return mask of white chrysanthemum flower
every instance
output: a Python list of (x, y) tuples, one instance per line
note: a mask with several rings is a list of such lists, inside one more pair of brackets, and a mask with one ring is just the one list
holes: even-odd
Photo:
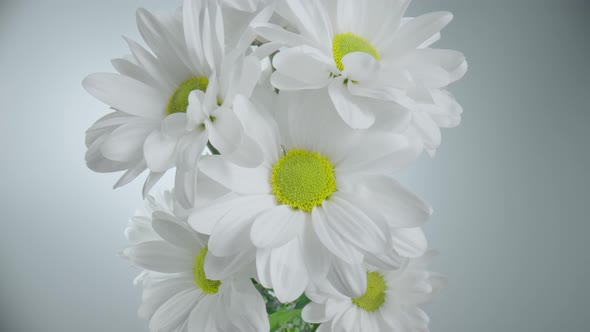
[(149, 325), (150, 331), (157, 332), (243, 331), (264, 332), (269, 331), (269, 324), (263, 299), (251, 282), (250, 275), (246, 270), (221, 280), (212, 280), (205, 266), (218, 259), (208, 254), (207, 237), (194, 232), (188, 225), (185, 218), (174, 215), (173, 198), (170, 193), (165, 193), (163, 202), (158, 202), (152, 197), (148, 198), (148, 211), (133, 217), (126, 232), (132, 246), (123, 251), (122, 255), (146, 270), (136, 279), (144, 288), (142, 305), (139, 311), (141, 317), (150, 321)]
[(286, 5), (278, 11), (294, 26), (294, 33), (271, 23), (256, 24), (256, 30), (261, 36), (276, 44), (284, 46), (274, 58), (273, 64), (276, 70), (272, 77), (272, 85), (281, 90), (318, 89), (328, 87), (328, 92), (340, 116), (353, 128), (368, 128), (376, 122), (388, 122), (395, 126), (410, 114), (397, 105), (411, 108), (414, 104), (405, 91), (416, 85), (432, 88), (443, 88), (459, 78), (465, 73), (466, 65), (463, 55), (457, 51), (427, 48), (439, 38), (439, 32), (452, 20), (452, 14), (445, 12), (432, 13), (410, 19), (404, 19), (403, 15), (411, 0), (286, 0)]
[(428, 331), (429, 319), (427, 315), (419, 306), (430, 301), (435, 293), (445, 285), (446, 279), (440, 275), (426, 270), (426, 262), (431, 254), (427, 254), (425, 258), (411, 259), (407, 265), (397, 271), (383, 271), (371, 269), (367, 272), (368, 287), (366, 292), (360, 297), (352, 298), (339, 293), (328, 284), (324, 284), (321, 288), (311, 287), (306, 293), (312, 302), (303, 309), (302, 317), (305, 321), (313, 323), (321, 323), (318, 332), (331, 332), (392, 331), (401, 332)]
[(327, 95), (318, 92), (296, 93), (281, 92), (277, 107), (277, 123), (265, 109), (256, 109), (246, 98), (237, 98), (234, 110), (244, 126), (246, 134), (255, 144), (240, 147), (246, 156), (260, 156), (259, 166), (250, 168), (241, 166), (220, 156), (207, 156), (200, 161), (199, 168), (205, 174), (233, 192), (208, 206), (196, 210), (188, 221), (199, 232), (211, 235), (209, 247), (214, 256), (235, 257), (227, 267), (251, 262), (255, 253), (259, 280), (265, 287), (272, 288), (282, 302), (292, 301), (301, 294), (311, 279), (328, 277), (340, 289), (349, 294), (362, 294), (367, 284), (362, 264), (366, 260), (393, 267), (399, 266), (399, 259), (390, 255), (392, 246), (400, 255), (413, 256), (422, 255), (426, 246), (422, 231), (418, 227), (430, 217), (431, 209), (427, 204), (403, 188), (387, 174), (415, 158), (416, 153), (407, 138), (399, 134), (353, 130), (338, 117)]
[[(171, 15), (158, 17), (143, 9), (137, 11), (137, 23), (143, 38), (155, 55), (131, 40), (127, 40), (132, 53), (130, 57), (112, 60), (119, 74), (105, 73), (89, 75), (83, 82), (85, 89), (98, 99), (111, 106), (115, 111), (96, 122), (87, 132), (88, 152), (86, 158), (89, 168), (99, 172), (111, 172), (127, 170), (114, 187), (121, 186), (131, 181), (148, 168), (150, 172), (144, 188), (144, 195), (167, 170), (176, 167), (180, 177), (195, 168), (196, 162), (208, 141), (218, 150), (229, 153), (240, 143), (242, 131), (241, 126), (230, 110), (235, 95), (242, 94), (248, 96), (256, 84), (260, 74), (260, 63), (255, 57), (243, 57), (255, 35), (254, 31), (242, 30), (239, 36), (229, 36), (224, 31), (223, 13), (219, 5), (208, 1), (186, 0), (182, 10)], [(270, 9), (258, 14), (254, 20), (263, 20), (271, 13)], [(187, 112), (191, 93), (194, 106), (192, 112)], [(229, 38), (233, 41), (231, 45), (225, 45)], [(176, 191), (182, 193), (182, 187)]]

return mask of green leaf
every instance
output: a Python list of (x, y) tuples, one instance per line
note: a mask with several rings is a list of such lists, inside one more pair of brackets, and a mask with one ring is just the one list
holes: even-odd
[(300, 317), (302, 309), (295, 309), (293, 310), (282, 310), (272, 313), (270, 316), (269, 314), (270, 328), (271, 331), (275, 331), (282, 327), (297, 317)]

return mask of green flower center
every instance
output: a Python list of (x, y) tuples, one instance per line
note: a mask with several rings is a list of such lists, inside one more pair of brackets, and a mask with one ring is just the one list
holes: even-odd
[(209, 247), (205, 246), (196, 257), (195, 260), (193, 270), (194, 280), (197, 286), (203, 291), (208, 294), (213, 294), (217, 293), (219, 288), (221, 284), (221, 281), (207, 279), (205, 273), (204, 268), (204, 264), (205, 258), (208, 252), (208, 248)]
[(339, 70), (343, 70), (344, 66), (342, 62), (343, 57), (350, 53), (355, 52), (363, 52), (369, 54), (379, 61), (380, 58), (379, 53), (373, 45), (368, 41), (364, 38), (358, 35), (351, 33), (342, 33), (336, 35), (333, 40), (333, 54), (334, 60)]
[(352, 299), (353, 303), (360, 308), (370, 312), (377, 310), (385, 301), (385, 293), (387, 286), (382, 276), (377, 272), (368, 272), (367, 275), (367, 289), (364, 295), (360, 297)]
[(167, 116), (176, 113), (183, 113), (187, 111), (188, 106), (189, 102), (188, 98), (190, 93), (195, 90), (199, 90), (205, 92), (207, 88), (208, 84), (208, 78), (203, 76), (201, 77), (192, 77), (188, 79), (181, 83), (177, 89), (172, 95), (167, 106), (166, 110)]
[(273, 166), (271, 179), (272, 191), (278, 201), (282, 204), (288, 205), (295, 209), (299, 209), (306, 212), (311, 212), (315, 206), (320, 206), (332, 193), (336, 191), (336, 184), (334, 167), (327, 158), (322, 156), (318, 152), (313, 153), (305, 150), (294, 148), (287, 153)]

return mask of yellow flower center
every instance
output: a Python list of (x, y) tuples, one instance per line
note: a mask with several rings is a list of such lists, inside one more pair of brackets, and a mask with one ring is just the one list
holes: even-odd
[(368, 41), (364, 38), (358, 35), (351, 33), (342, 33), (336, 35), (333, 40), (333, 54), (334, 60), (339, 70), (343, 70), (344, 66), (342, 62), (343, 57), (350, 53), (355, 52), (363, 52), (369, 54), (379, 61), (380, 58), (379, 53), (373, 45)]
[(293, 148), (287, 153), (273, 166), (271, 179), (272, 191), (279, 203), (288, 205), (295, 209), (299, 209), (306, 212), (311, 212), (315, 206), (320, 206), (332, 193), (336, 191), (336, 184), (334, 167), (327, 158), (316, 152), (311, 152), (301, 149)]
[(367, 289), (364, 295), (360, 297), (352, 299), (353, 303), (360, 308), (370, 312), (377, 310), (385, 301), (385, 293), (387, 286), (382, 276), (377, 272), (368, 272), (367, 275)]
[(219, 288), (221, 284), (221, 281), (207, 279), (205, 273), (204, 268), (204, 264), (205, 258), (208, 252), (208, 248), (209, 247), (205, 246), (196, 257), (194, 263), (193, 272), (194, 280), (197, 286), (203, 291), (208, 294), (213, 294), (217, 293)]
[(186, 112), (189, 102), (188, 98), (190, 93), (195, 90), (199, 90), (205, 92), (207, 88), (208, 84), (208, 78), (203, 76), (201, 77), (192, 77), (188, 79), (181, 83), (177, 89), (172, 95), (167, 106), (166, 110), (167, 116), (176, 113), (182, 113)]

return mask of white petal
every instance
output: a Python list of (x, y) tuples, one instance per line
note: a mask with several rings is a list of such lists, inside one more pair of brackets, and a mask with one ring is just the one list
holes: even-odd
[(421, 136), (424, 140), (425, 146), (430, 149), (434, 149), (438, 148), (441, 143), (442, 138), (441, 131), (439, 127), (429, 115), (422, 112), (415, 112), (413, 117), (413, 123), (416, 130)]
[(142, 295), (142, 303), (138, 311), (140, 317), (146, 319), (150, 319), (153, 315), (164, 303), (177, 294), (184, 290), (194, 288), (194, 281), (188, 274), (180, 274), (168, 275), (164, 278), (151, 278), (149, 272), (146, 277), (143, 278), (144, 291)]
[(215, 121), (206, 121), (207, 130), (211, 144), (222, 154), (230, 153), (238, 147), (242, 139), (243, 129), (238, 119), (232, 111), (228, 109), (219, 109), (219, 111), (214, 114), (215, 118)]
[(351, 305), (339, 316), (333, 320), (332, 325), (332, 331), (355, 332), (359, 332), (363, 331), (358, 328), (359, 320), (360, 318), (358, 314), (360, 310), (355, 306)]
[(198, 238), (194, 236), (192, 231), (175, 217), (164, 212), (157, 211), (152, 214), (152, 224), (154, 229), (162, 239), (173, 245), (183, 248), (193, 252), (198, 251), (203, 246), (200, 242)]
[(401, 66), (411, 66), (420, 67), (426, 65), (433, 65), (439, 67), (449, 74), (449, 84), (456, 81), (463, 77), (467, 70), (467, 63), (464, 55), (458, 51), (442, 49), (418, 49), (410, 52), (401, 59), (397, 60), (396, 63)]
[(197, 302), (204, 296), (202, 292), (195, 288), (186, 289), (175, 295), (163, 304), (154, 314), (150, 321), (149, 327), (151, 331), (158, 331), (175, 328), (184, 323)]
[(260, 294), (249, 279), (243, 278), (234, 282), (232, 291), (228, 300), (230, 302), (231, 312), (228, 318), (230, 319), (233, 325), (241, 331), (248, 332), (270, 331), (269, 322), (264, 301)]
[(326, 309), (324, 304), (322, 304), (311, 302), (304, 307), (301, 314), (303, 320), (309, 323), (322, 323), (327, 321), (331, 318), (326, 316)]
[(428, 243), (426, 238), (423, 232), (420, 228), (404, 228), (400, 229), (393, 230), (392, 242), (393, 246), (397, 253), (404, 257), (415, 258), (421, 257), (428, 249)]
[(292, 78), (297, 81), (304, 83), (308, 89), (315, 89), (327, 86), (331, 79), (332, 66), (329, 66), (334, 60), (327, 59), (310, 48), (300, 47), (295, 48), (286, 49), (278, 53), (273, 60), (273, 64), (279, 74)]
[(404, 24), (398, 31), (395, 38), (391, 42), (388, 52), (394, 54), (403, 54), (406, 52), (417, 48), (427, 40), (435, 35), (439, 32), (452, 20), (453, 16), (450, 12), (433, 12), (415, 18)]
[(353, 264), (362, 262), (363, 258), (363, 254), (356, 248), (343, 240), (337, 233), (333, 232), (329, 225), (327, 223), (325, 214), (320, 208), (315, 208), (312, 212), (312, 224), (317, 235), (323, 245), (327, 248), (335, 255), (347, 262)]
[(282, 246), (286, 244), (298, 236), (303, 230), (306, 222), (305, 213), (299, 210), (295, 210), (287, 205), (280, 205), (258, 216), (253, 223), (250, 233), (253, 244), (259, 248), (274, 248)]
[(272, 282), (271, 273), (271, 254), (273, 249), (258, 249), (256, 252), (256, 260), (257, 280), (260, 284), (267, 288), (273, 288)]
[(150, 52), (136, 42), (126, 37), (123, 37), (127, 43), (131, 51), (136, 62), (152, 77), (153, 87), (168, 97), (173, 93), (176, 88), (178, 83), (172, 76), (169, 71), (164, 68), (158, 59)]
[(144, 183), (144, 185), (142, 189), (142, 194), (144, 198), (146, 197), (156, 183), (162, 178), (165, 173), (166, 172), (151, 172), (150, 170), (150, 172)]
[(253, 266), (255, 258), (255, 249), (253, 248), (249, 250), (242, 251), (233, 256), (223, 257), (214, 256), (210, 251), (205, 258), (204, 267), (205, 272), (208, 278), (214, 280), (222, 280), (234, 276), (238, 273)]
[(216, 296), (204, 296), (197, 304), (190, 314), (189, 319), (188, 327), (189, 331), (209, 331), (216, 332), (214, 326), (216, 325), (215, 318), (216, 316), (214, 311), (215, 309), (217, 298)]
[[(335, 169), (342, 174), (353, 173), (375, 173), (376, 161), (384, 158), (392, 156), (397, 152), (407, 148), (408, 144), (408, 139), (406, 136), (394, 133), (370, 131), (356, 141), (356, 145), (349, 148), (348, 154), (342, 157)], [(393, 169), (393, 163), (390, 167)]]
[(300, 35), (290, 32), (277, 25), (269, 23), (261, 23), (253, 26), (256, 32), (262, 37), (272, 42), (276, 42), (286, 46), (296, 46), (306, 44), (308, 44), (308, 41)]
[(201, 39), (201, 23), (200, 14), (203, 6), (201, 0), (197, 1), (193, 0), (185, 0), (183, 4), (183, 23), (185, 40), (190, 57), (188, 58), (192, 60), (192, 70), (204, 67), (204, 61), (203, 43)]
[(348, 264), (336, 258), (332, 263), (328, 276), (328, 281), (342, 294), (352, 298), (360, 297), (367, 291), (367, 272), (363, 264)]
[(346, 200), (344, 195), (340, 195), (334, 194), (328, 201), (324, 202), (323, 207), (326, 215), (326, 219), (330, 229), (334, 232), (338, 233), (348, 244), (372, 253), (385, 253), (388, 249), (388, 241), (389, 234), (385, 233), (379, 226), (360, 209), (348, 200)]
[(274, 206), (274, 196), (266, 195), (268, 196), (260, 196), (250, 201), (249, 205), (236, 205), (230, 210), (226, 211), (225, 215), (218, 222), (213, 229), (209, 243), (209, 248), (212, 253), (217, 256), (228, 256), (236, 254), (239, 250), (245, 250), (252, 246), (250, 238), (250, 228), (256, 216)]
[(130, 77), (146, 84), (150, 86), (158, 86), (154, 82), (152, 77), (140, 66), (127, 59), (119, 58), (111, 60), (111, 63), (116, 70), (122, 75)]
[(175, 166), (176, 159), (176, 150), (177, 140), (173, 138), (165, 136), (161, 131), (153, 131), (145, 140), (143, 147), (145, 160), (149, 169), (154, 172), (163, 172)]
[(371, 55), (364, 52), (353, 52), (345, 55), (342, 59), (342, 63), (344, 67), (343, 74), (350, 79), (361, 82), (369, 81), (377, 77), (381, 68), (380, 62)]
[[(365, 256), (365, 261), (366, 263), (383, 270), (396, 270), (405, 265), (407, 262), (406, 256), (402, 257), (400, 255), (396, 250), (391, 250), (387, 253), (381, 254), (373, 254), (367, 253)], [(397, 249), (396, 245), (395, 240), (392, 240), (392, 246)], [(396, 233), (393, 230), (392, 233)], [(395, 237), (395, 235), (392, 236)]]
[(161, 128), (162, 134), (168, 137), (176, 139), (180, 137), (186, 133), (187, 121), (188, 123), (187, 114), (185, 113), (173, 113), (175, 114), (168, 115), (162, 122)]
[(240, 206), (242, 204), (248, 204), (252, 200), (256, 200), (257, 196), (248, 196), (240, 197), (232, 193), (228, 193), (202, 206), (197, 207), (192, 213), (188, 220), (191, 227), (199, 233), (210, 235), (212, 232), (215, 225), (225, 214), (236, 206)]
[(115, 184), (112, 189), (116, 189), (125, 185), (129, 183), (135, 179), (147, 169), (147, 165), (146, 165), (145, 161), (140, 161), (142, 162), (139, 162), (133, 167), (126, 171), (119, 179)]
[(249, 194), (263, 194), (271, 192), (270, 179), (270, 170), (264, 167), (250, 168), (241, 167), (226, 161), (219, 156), (211, 156), (200, 159), (199, 168), (203, 173), (224, 186), (238, 193)]
[(87, 76), (82, 83), (85, 89), (96, 98), (117, 110), (130, 114), (142, 117), (156, 118), (163, 118), (168, 100), (166, 96), (159, 91), (139, 81), (119, 74), (101, 73)]
[(357, 100), (354, 100), (346, 88), (343, 77), (337, 77), (330, 84), (328, 90), (333, 103), (341, 117), (349, 126), (355, 129), (366, 129), (373, 125), (375, 120), (375, 116), (372, 112), (368, 111), (359, 105)]
[(273, 87), (280, 90), (285, 91), (292, 91), (305, 90), (309, 89), (309, 85), (307, 83), (299, 81), (289, 76), (283, 74), (277, 71), (275, 71), (272, 75), (270, 80)]
[(251, 95), (259, 80), (262, 72), (262, 69), (260, 60), (252, 56), (248, 56), (243, 60), (243, 64), (240, 78), (238, 86), (237, 93), (245, 96), (249, 96)]
[(151, 242), (145, 242), (128, 248), (123, 251), (123, 255), (139, 266), (148, 270), (165, 273), (173, 273), (187, 271), (191, 269), (194, 263), (194, 259), (189, 252), (161, 241), (153, 241)]
[(373, 202), (373, 207), (382, 213), (388, 220), (391, 227), (404, 228), (420, 226), (429, 219), (432, 213), (432, 209), (430, 205), (402, 186), (390, 176), (384, 176), (374, 175), (365, 177), (362, 181), (362, 186), (367, 189), (358, 189), (359, 195), (368, 195), (369, 201)]
[(136, 125), (128, 124), (119, 127), (110, 134), (100, 148), (102, 155), (110, 160), (124, 162), (138, 159), (143, 157), (143, 145), (148, 136), (155, 128), (149, 125)]
[(138, 28), (145, 42), (155, 53), (160, 62), (166, 64), (166, 69), (174, 79), (180, 82), (186, 78), (186, 74), (190, 67), (186, 65), (189, 61), (185, 56), (186, 52), (181, 45), (175, 41), (166, 27), (155, 15), (144, 9), (139, 8), (136, 15)]
[(330, 267), (330, 263), (333, 258), (333, 254), (329, 252), (327, 248), (323, 245), (316, 234), (312, 224), (311, 216), (308, 215), (305, 221), (304, 230), (304, 234), (300, 238), (303, 257), (306, 264), (310, 277), (315, 280), (322, 280), (326, 275)]
[(266, 157), (266, 160), (277, 160), (281, 150), (279, 129), (277, 125), (270, 115), (268, 115), (256, 109), (256, 108), (244, 95), (240, 95), (235, 98), (233, 108), (236, 115), (244, 126), (245, 133), (258, 145), (257, 148), (261, 149)]
[(273, 289), (279, 301), (284, 303), (296, 300), (303, 292), (308, 285), (309, 280), (304, 261), (303, 262), (302, 251), (299, 245), (299, 242), (296, 238), (284, 246), (276, 249), (272, 249), (270, 269)]

